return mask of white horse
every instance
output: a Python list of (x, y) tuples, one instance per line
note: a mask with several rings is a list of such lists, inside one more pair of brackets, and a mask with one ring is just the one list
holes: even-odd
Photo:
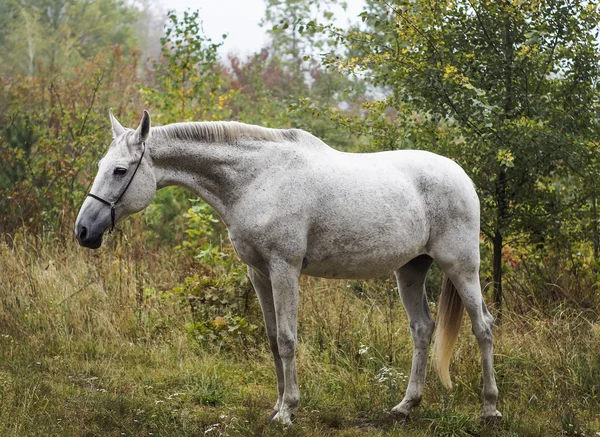
[(424, 282), (432, 261), (438, 261), (446, 276), (438, 311), (439, 320), (434, 349), (437, 370), (444, 385), (450, 388), (449, 364), (465, 307), (471, 320), (474, 334), (481, 349), (483, 368), (483, 420), (502, 417), (496, 408), (498, 392), (493, 371), (492, 317), (483, 302), (479, 279), (479, 202), (471, 180), (457, 164), (446, 158), (423, 151), (396, 151), (366, 154), (338, 152), (305, 131), (269, 129), (235, 122), (178, 123), (150, 129), (150, 116), (145, 110), (138, 130), (126, 129), (110, 114), (114, 139), (106, 155), (101, 161), (90, 195), (83, 203), (75, 225), (75, 233), (80, 245), (91, 248), (100, 248), (104, 232), (128, 216), (145, 208), (152, 202), (157, 189), (172, 185), (181, 185), (196, 193), (216, 210), (228, 228), (230, 238), (239, 257), (249, 266), (248, 273), (261, 305), (277, 374), (278, 397), (273, 418), (285, 424), (291, 423), (291, 411), (299, 402), (295, 355), (297, 339), (299, 276), (303, 274), (317, 277), (367, 279), (395, 273), (402, 302), (408, 315), (414, 347), (411, 374), (405, 397), (391, 412), (398, 417), (405, 417), (421, 402), (430, 343), (434, 325), (427, 303)]

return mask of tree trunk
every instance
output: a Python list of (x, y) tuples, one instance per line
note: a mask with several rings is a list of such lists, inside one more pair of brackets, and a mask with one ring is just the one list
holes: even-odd
[[(499, 171), (496, 186), (497, 216), (496, 226), (493, 242), (493, 271), (494, 293), (494, 303), (496, 310), (496, 319), (498, 326), (502, 321), (503, 300), (502, 277), (502, 260), (503, 238), (502, 230), (506, 224), (509, 202), (506, 189), (507, 179), (506, 168), (501, 165)], [(505, 96), (503, 120), (513, 118), (514, 100), (513, 77), (514, 47), (511, 25), (511, 18), (507, 9), (506, 15), (504, 20), (505, 30), (503, 45), (504, 45), (504, 76)]]
[(494, 298), (494, 303), (497, 315), (496, 316), (497, 324), (501, 324), (502, 314), (503, 295), (502, 284), (502, 264), (503, 234), (502, 229), (506, 220), (508, 203), (506, 196), (506, 187), (507, 177), (505, 169), (501, 168), (499, 172), (496, 184), (496, 191), (495, 195), (497, 203), (497, 214), (495, 227), (495, 231), (493, 239), (493, 258), (492, 262), (493, 266)]

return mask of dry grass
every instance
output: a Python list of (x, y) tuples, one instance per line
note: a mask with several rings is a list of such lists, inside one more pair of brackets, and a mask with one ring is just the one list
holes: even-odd
[[(172, 253), (145, 252), (141, 241), (115, 241), (96, 253), (81, 249), (73, 243), (51, 244), (19, 234), (10, 244), (0, 243), (0, 436), (46, 435), (161, 436), (232, 435), (401, 435), (595, 436), (600, 434), (600, 325), (597, 312), (583, 312), (565, 308), (550, 317), (533, 311), (525, 316), (507, 313), (501, 330), (496, 333), (496, 367), (504, 422), (493, 428), (479, 424), (481, 377), (479, 353), (467, 322), (463, 328), (451, 369), (456, 388), (448, 393), (430, 370), (423, 404), (408, 423), (393, 423), (386, 414), (401, 398), (406, 387), (412, 349), (407, 323), (391, 279), (368, 283), (303, 279), (300, 316), (299, 375), (303, 398), (292, 428), (286, 430), (265, 420), (276, 398), (274, 372), (262, 329), (256, 331), (257, 347), (235, 347), (239, 343), (198, 342), (189, 336), (190, 313), (170, 291), (191, 271)], [(252, 323), (261, 324), (260, 314), (254, 301), (246, 316)]]

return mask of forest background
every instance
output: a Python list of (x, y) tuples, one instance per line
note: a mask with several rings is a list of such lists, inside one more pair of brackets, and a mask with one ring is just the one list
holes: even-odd
[[(335, 27), (333, 17), (345, 4), (336, 0), (265, 0), (264, 26), (269, 44), (251, 56), (220, 55), (221, 40), (210, 40), (203, 31), (201, 11), (159, 14), (146, 3), (132, 4), (116, 0), (0, 0), (0, 421), (0, 435), (570, 435), (600, 435), (600, 245), (599, 188), (600, 167), (599, 4), (592, 1), (367, 0), (354, 25)], [(302, 280), (300, 319), (299, 375), (303, 397), (292, 428), (284, 429), (265, 420), (276, 398), (275, 376), (259, 309), (242, 264), (234, 254), (223, 223), (209, 206), (181, 188), (162, 189), (148, 210), (131, 218), (97, 253), (78, 247), (73, 237), (74, 220), (110, 140), (109, 107), (125, 126), (136, 126), (144, 108), (150, 111), (154, 125), (197, 120), (234, 120), (271, 127), (305, 129), (337, 149), (356, 153), (418, 148), (442, 154), (458, 162), (473, 179), (482, 203), (481, 244), (483, 293), (496, 319), (496, 366), (503, 422), (493, 427), (479, 424), (481, 360), (467, 320), (451, 367), (456, 387), (448, 393), (429, 370), (423, 405), (408, 423), (394, 423), (387, 414), (405, 391), (412, 352), (408, 324), (392, 277), (373, 281)], [(432, 313), (439, 293), (440, 273), (435, 267), (428, 279), (427, 288)]]

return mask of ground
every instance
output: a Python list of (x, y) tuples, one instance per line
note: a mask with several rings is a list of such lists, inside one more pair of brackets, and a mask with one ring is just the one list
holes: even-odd
[[(180, 281), (174, 261), (151, 262), (141, 270), (135, 259), (114, 248), (94, 253), (81, 250), (73, 244), (37, 244), (25, 238), (0, 246), (0, 434), (4, 436), (244, 436), (248, 435), (333, 436), (383, 435), (396, 436), (519, 436), (600, 435), (600, 324), (594, 310), (558, 309), (549, 314), (532, 310), (528, 315), (505, 312), (502, 326), (496, 330), (496, 371), (500, 393), (499, 408), (505, 418), (497, 425), (480, 424), (481, 372), (478, 348), (466, 319), (451, 368), (455, 388), (445, 391), (434, 372), (429, 368), (423, 403), (406, 422), (394, 422), (387, 413), (402, 397), (410, 370), (412, 347), (406, 319), (391, 279), (365, 283), (302, 279), (298, 358), (301, 404), (289, 429), (267, 421), (276, 398), (274, 369), (262, 327), (238, 335), (234, 330), (215, 339), (199, 339), (194, 330), (189, 309), (169, 291)], [(248, 320), (258, 325), (259, 315), (254, 296), (248, 307)]]

